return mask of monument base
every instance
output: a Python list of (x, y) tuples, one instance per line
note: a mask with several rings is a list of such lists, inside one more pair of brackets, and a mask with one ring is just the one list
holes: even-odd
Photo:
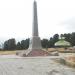
[(18, 55), (22, 57), (30, 57), (43, 56), (59, 56), (59, 53), (57, 52), (52, 52), (50, 53), (44, 50), (38, 49), (40, 50), (34, 49), (36, 50), (32, 50), (28, 49), (28, 50), (21, 51), (16, 53), (16, 55)]
[(30, 51), (30, 54), (29, 52), (27, 56), (47, 56), (51, 55), (47, 52), (43, 50), (36, 50), (38, 49)]
[(22, 57), (27, 57), (40, 56), (49, 56), (51, 55), (47, 52), (43, 50), (36, 50), (38, 49), (34, 50), (28, 50), (30, 49), (22, 51), (21, 52), (17, 52), (16, 55), (18, 55)]

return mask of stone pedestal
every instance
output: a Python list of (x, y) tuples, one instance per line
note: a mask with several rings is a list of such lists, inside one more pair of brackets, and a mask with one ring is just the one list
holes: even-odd
[(35, 49), (39, 50), (37, 49), (42, 49), (41, 44), (40, 37), (35, 36), (31, 38), (30, 41), (29, 49), (33, 50)]

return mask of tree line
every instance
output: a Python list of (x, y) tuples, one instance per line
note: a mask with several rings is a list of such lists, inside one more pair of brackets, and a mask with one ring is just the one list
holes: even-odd
[(20, 50), (27, 49), (29, 46), (29, 38), (25, 40), (20, 41), (22, 42), (17, 42), (17, 43), (16, 45), (16, 41), (13, 37), (12, 39), (10, 39), (4, 42), (4, 45), (3, 50)]
[[(51, 39), (43, 39), (41, 40), (41, 44), (43, 48), (48, 48), (55, 47), (54, 44), (59, 40), (59, 36), (64, 37), (65, 37), (65, 40), (71, 43), (71, 46), (75, 46), (75, 32), (71, 33), (67, 33), (63, 34), (60, 35), (58, 34), (52, 35), (54, 36), (49, 38)], [(19, 50), (28, 49), (29, 45), (29, 41), (30, 39), (29, 38), (25, 40), (23, 40), (19, 42), (16, 43), (16, 41), (13, 37), (12, 39), (6, 40), (3, 45), (3, 50)]]

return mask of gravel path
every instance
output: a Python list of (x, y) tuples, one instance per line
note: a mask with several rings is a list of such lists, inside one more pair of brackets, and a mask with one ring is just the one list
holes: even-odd
[(54, 57), (34, 57), (36, 58), (31, 57), (27, 58), (27, 57), (24, 58), (13, 55), (7, 55), (9, 56), (6, 55), (4, 56), (0, 56), (0, 75), (75, 75), (75, 69), (69, 68), (66, 66), (64, 66), (54, 62), (52, 59), (54, 59)]

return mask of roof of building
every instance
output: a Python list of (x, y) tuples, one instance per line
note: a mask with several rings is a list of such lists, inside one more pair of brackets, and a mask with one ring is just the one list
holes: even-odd
[(66, 41), (65, 40), (61, 38), (60, 40), (55, 43), (55, 46), (71, 46), (70, 42)]

